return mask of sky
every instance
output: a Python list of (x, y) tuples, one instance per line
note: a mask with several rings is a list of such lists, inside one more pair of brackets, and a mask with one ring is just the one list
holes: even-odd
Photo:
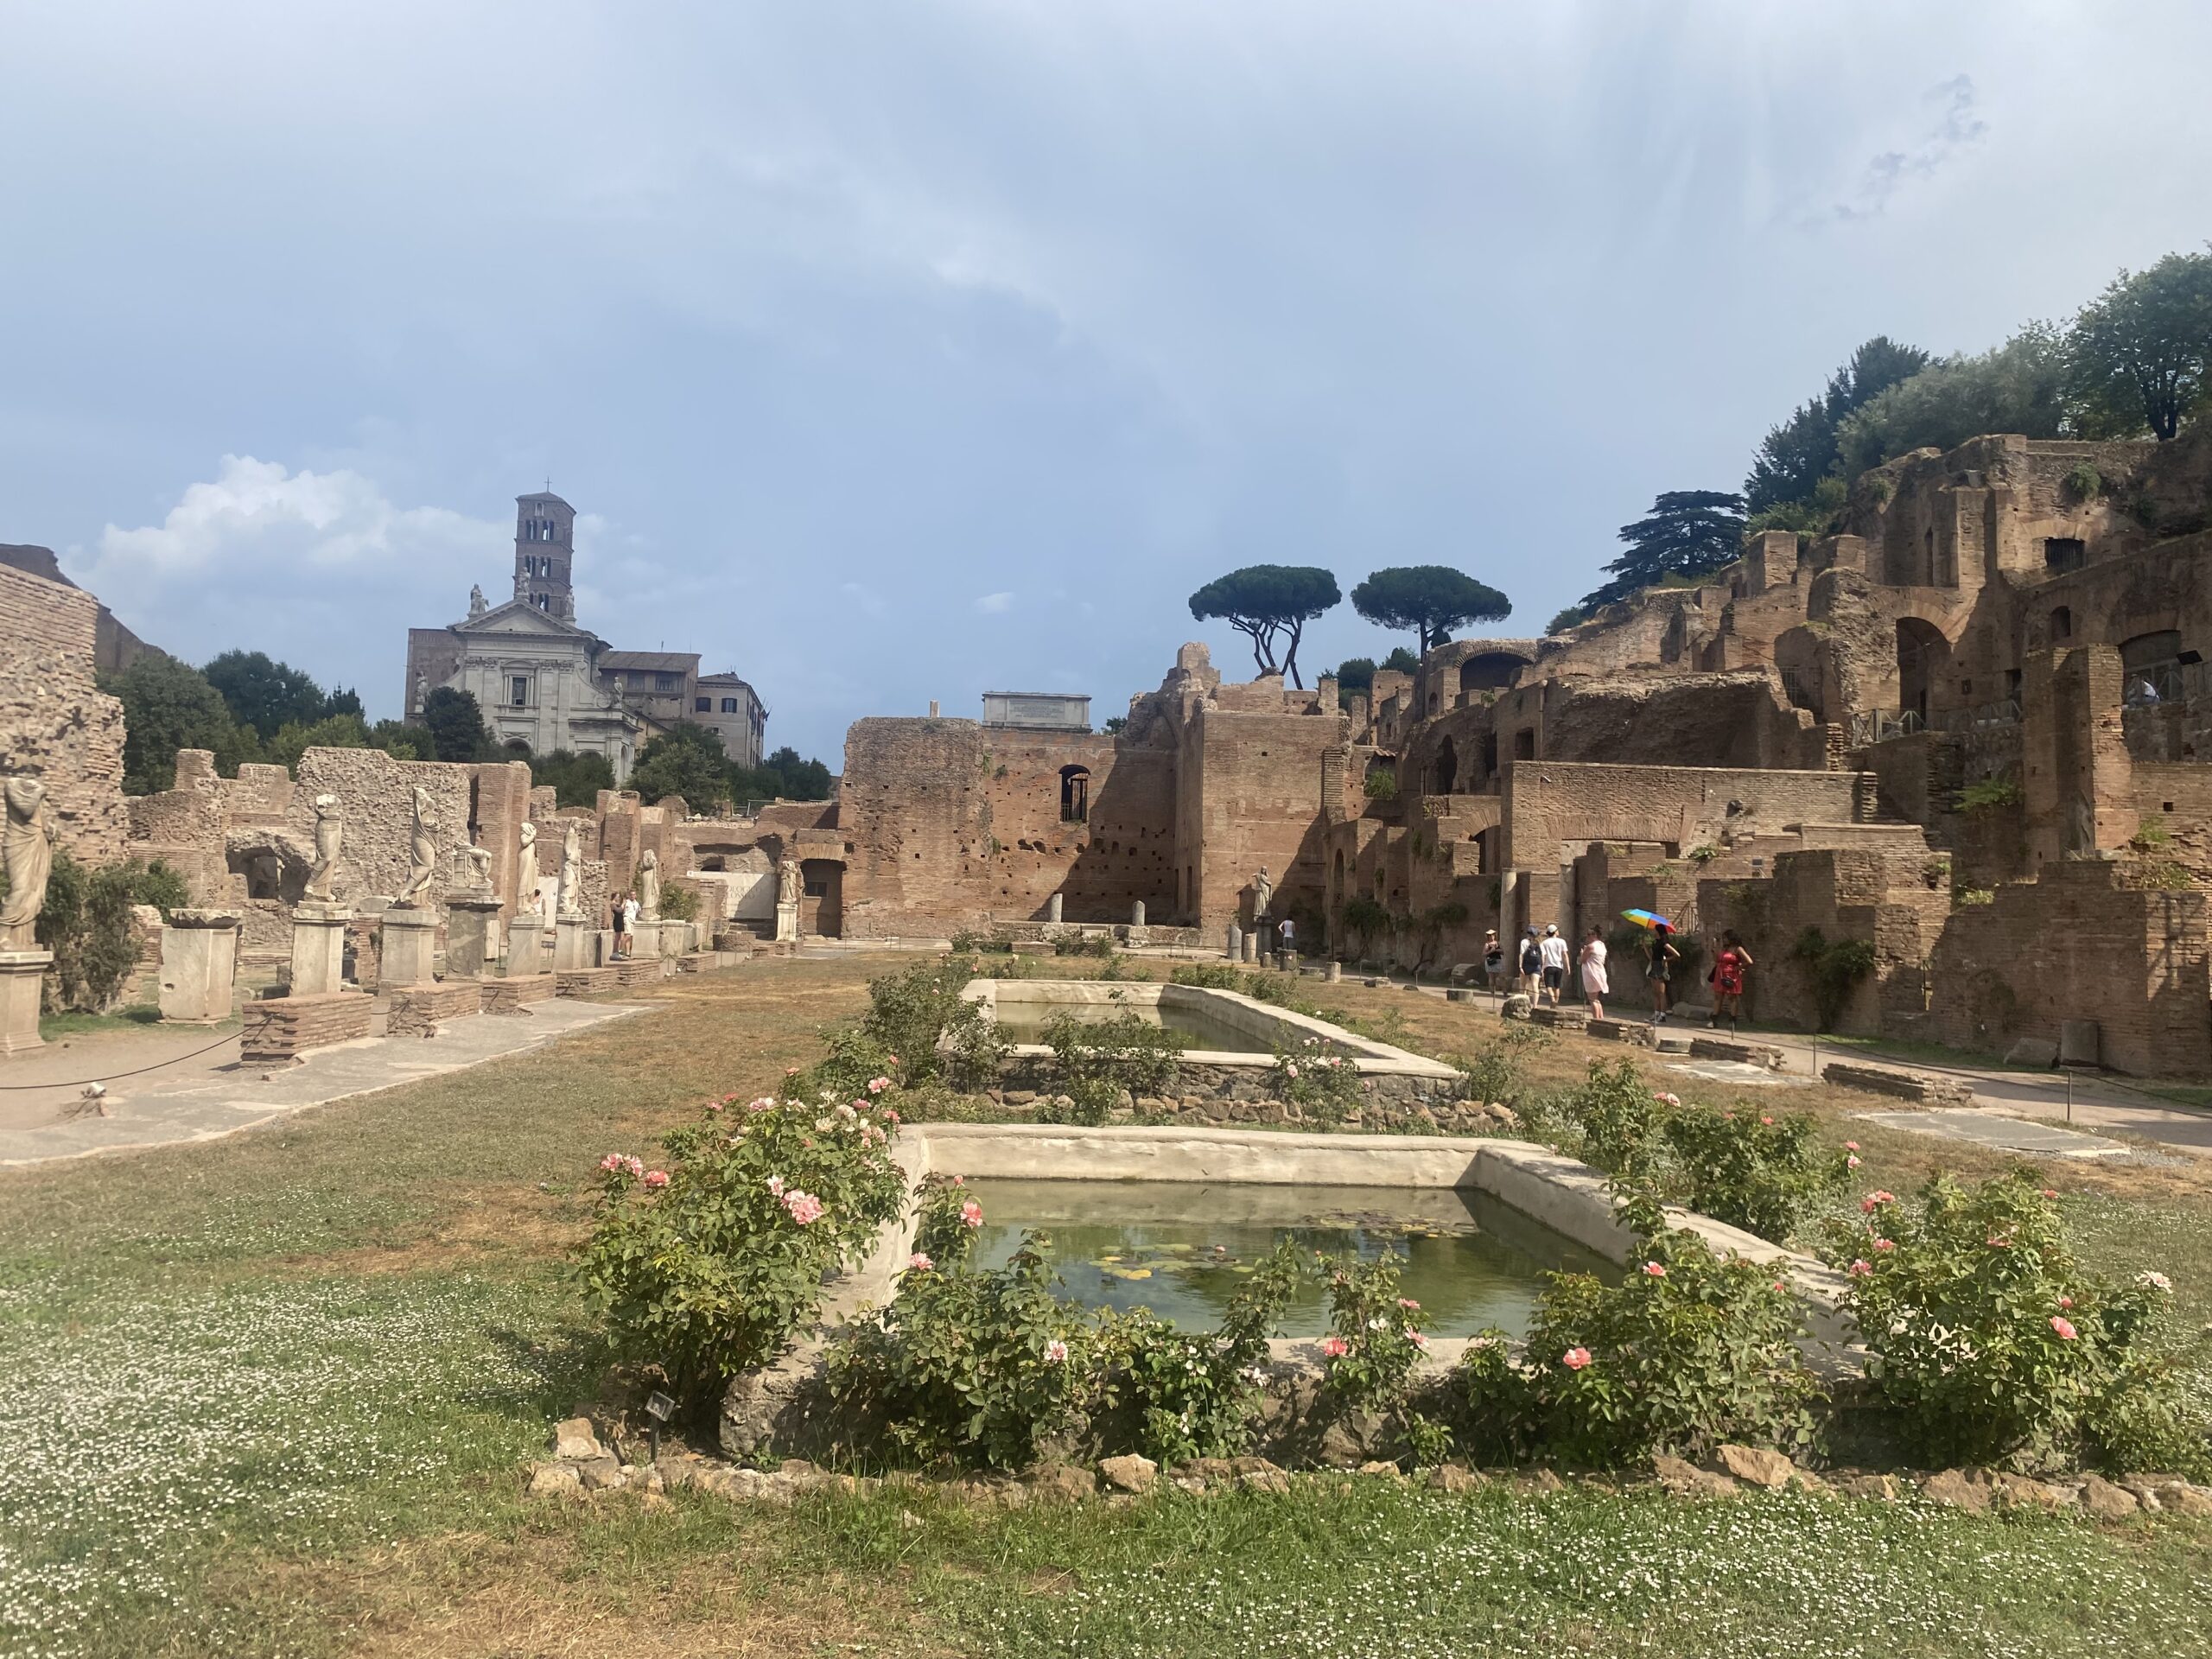
[[(474, 582), (497, 603), (512, 592), (513, 497), (550, 484), (578, 510), (578, 620), (620, 648), (691, 651), (753, 681), (770, 709), (769, 738), (840, 766), (844, 728), (864, 715), (978, 714), (985, 690), (1088, 691), (1100, 720), (1158, 683), (1182, 640), (1202, 639), (1232, 677), (1251, 670), (1242, 636), (1189, 617), (1187, 594), (1241, 564), (1322, 564), (1350, 587), (1386, 564), (1452, 563), (1507, 592), (1523, 634), (1598, 584), (1621, 526), (1664, 489), (1738, 488), (1758, 438), (1873, 333), (1944, 351), (1986, 349), (2027, 319), (2064, 317), (2116, 273), (2212, 238), (2212, 8), (2197, 3), (1443, 3), (1290, 0), (829, 0), (753, 3), (0, 3), (0, 541), (42, 543), (145, 639), (190, 660), (259, 648), (397, 714), (407, 628), (458, 620)], [(1307, 629), (1306, 670), (1400, 645), (1344, 605)]]

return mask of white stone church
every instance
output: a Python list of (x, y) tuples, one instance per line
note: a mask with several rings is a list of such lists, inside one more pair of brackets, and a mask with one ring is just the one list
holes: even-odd
[(409, 631), (404, 706), (407, 718), (416, 718), (430, 690), (448, 686), (472, 693), (499, 741), (520, 740), (540, 756), (557, 750), (606, 754), (619, 782), (626, 780), (639, 751), (655, 733), (683, 720), (720, 733), (727, 754), (742, 764), (757, 766), (763, 754), (766, 711), (751, 685), (732, 671), (702, 675), (697, 653), (616, 651), (575, 621), (572, 578), (574, 508), (550, 492), (518, 497), (512, 598), (493, 607), (478, 588), (472, 591), (468, 615), (451, 626)]

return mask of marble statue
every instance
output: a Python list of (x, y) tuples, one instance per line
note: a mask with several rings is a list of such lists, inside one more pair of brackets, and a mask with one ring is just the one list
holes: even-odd
[(577, 822), (571, 820), (567, 829), (563, 844), (557, 904), (559, 913), (567, 917), (581, 914), (582, 874), (582, 857), (581, 828)]
[(514, 903), (517, 914), (538, 914), (542, 906), (542, 895), (539, 890), (539, 865), (537, 847), (537, 826), (527, 821), (521, 826), (519, 851)]
[(1252, 885), (1254, 895), (1254, 914), (1255, 920), (1269, 914), (1273, 894), (1273, 885), (1263, 866), (1254, 877)]
[(458, 868), (463, 872), (460, 884), (473, 889), (489, 890), (491, 887), (491, 855), (490, 851), (473, 842), (458, 850)]
[(313, 804), (315, 817), (314, 834), (315, 858), (302, 896), (306, 899), (328, 903), (334, 899), (334, 880), (342, 840), (343, 819), (338, 798), (334, 794), (324, 793), (315, 796)]
[(428, 791), (418, 785), (413, 791), (413, 823), (410, 842), (410, 865), (408, 882), (396, 902), (403, 906), (416, 906), (429, 899), (435, 876), (436, 813)]
[(648, 848), (642, 855), (636, 874), (637, 894), (640, 921), (653, 922), (660, 920), (661, 881), (657, 852)]
[(50, 873), (54, 830), (44, 814), (45, 785), (40, 779), (21, 775), (9, 777), (4, 782), (5, 827), (0, 836), (0, 864), (3, 864), (9, 885), (4, 902), (0, 902), (0, 929), (7, 936), (0, 944), (25, 950), (36, 949), (35, 926), (44, 904)]
[(800, 871), (797, 861), (786, 858), (779, 861), (778, 900), (779, 906), (798, 906), (802, 889)]
[(484, 614), (487, 608), (487, 602), (480, 584), (472, 586), (469, 605), (469, 616), (475, 617)]

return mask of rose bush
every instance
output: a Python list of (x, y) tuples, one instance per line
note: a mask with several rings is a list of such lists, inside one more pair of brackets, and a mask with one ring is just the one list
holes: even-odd
[(1766, 1115), (1692, 1105), (1669, 1111), (1662, 1132), (1687, 1181), (1689, 1208), (1771, 1241), (1785, 1241), (1803, 1215), (1846, 1184), (1851, 1155), (1822, 1145), (1815, 1120), (1808, 1113)]
[(731, 1376), (771, 1360), (819, 1304), (825, 1273), (855, 1262), (906, 1199), (906, 1179), (889, 1154), (898, 1122), (888, 1096), (863, 1094), (854, 1099), (713, 1101), (697, 1122), (665, 1136), (665, 1168), (647, 1169), (636, 1156), (612, 1153), (599, 1164), (601, 1190), (582, 1264), (585, 1286), (621, 1354), (663, 1368), (675, 1389), (695, 1402)]
[(1296, 1046), (1275, 1046), (1271, 1084), (1276, 1099), (1298, 1107), (1303, 1115), (1326, 1123), (1343, 1122), (1361, 1103), (1363, 1084), (1355, 1062), (1326, 1039), (1310, 1037)]
[(2165, 1338), (2171, 1291), (2159, 1274), (2115, 1285), (2085, 1273), (2074, 1256), (2055, 1193), (2023, 1169), (1967, 1189), (1947, 1176), (1929, 1181), (1911, 1207), (1883, 1191), (1866, 1195), (1857, 1224), (1838, 1227), (1830, 1243), (1850, 1281), (1849, 1305), (1872, 1354), (1869, 1373), (1908, 1446), (1936, 1460), (1985, 1461), (2009, 1459), (2033, 1467), (2083, 1460), (2116, 1468), (2203, 1471), (2208, 1464), (2206, 1424), (2178, 1389), (2183, 1358)]

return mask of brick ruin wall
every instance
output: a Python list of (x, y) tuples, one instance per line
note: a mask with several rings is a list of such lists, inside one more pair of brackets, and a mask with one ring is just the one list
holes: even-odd
[(84, 591), (0, 565), (0, 772), (35, 774), (47, 786), (47, 811), (61, 846), (82, 863), (105, 866), (124, 856), (129, 819), (122, 791), (123, 711), (119, 702), (99, 691), (94, 680), (99, 601)]
[(1273, 914), (1301, 914), (1306, 938), (1319, 938), (1325, 884), (1322, 830), (1324, 760), (1349, 740), (1349, 723), (1341, 716), (1235, 713), (1203, 704), (1184, 734), (1178, 781), (1178, 848), (1187, 894), (1181, 912), (1205, 930), (1217, 931), (1246, 911), (1252, 877), (1264, 867), (1279, 895)]
[(848, 855), (843, 897), (843, 926), (850, 938), (885, 937), (915, 931), (914, 918), (963, 926), (979, 924), (988, 907), (982, 901), (990, 851), (985, 741), (980, 723), (965, 720), (871, 718), (854, 723), (847, 736), (839, 817)]
[(1829, 772), (1691, 769), (1668, 766), (1591, 765), (1575, 762), (1525, 761), (1510, 764), (1505, 774), (1503, 814), (1505, 860), (1516, 868), (1556, 868), (1561, 843), (1595, 841), (1663, 842), (1681, 853), (1732, 836), (1778, 835), (1792, 823), (1848, 823), (1871, 817), (1872, 781), (1856, 773)]

